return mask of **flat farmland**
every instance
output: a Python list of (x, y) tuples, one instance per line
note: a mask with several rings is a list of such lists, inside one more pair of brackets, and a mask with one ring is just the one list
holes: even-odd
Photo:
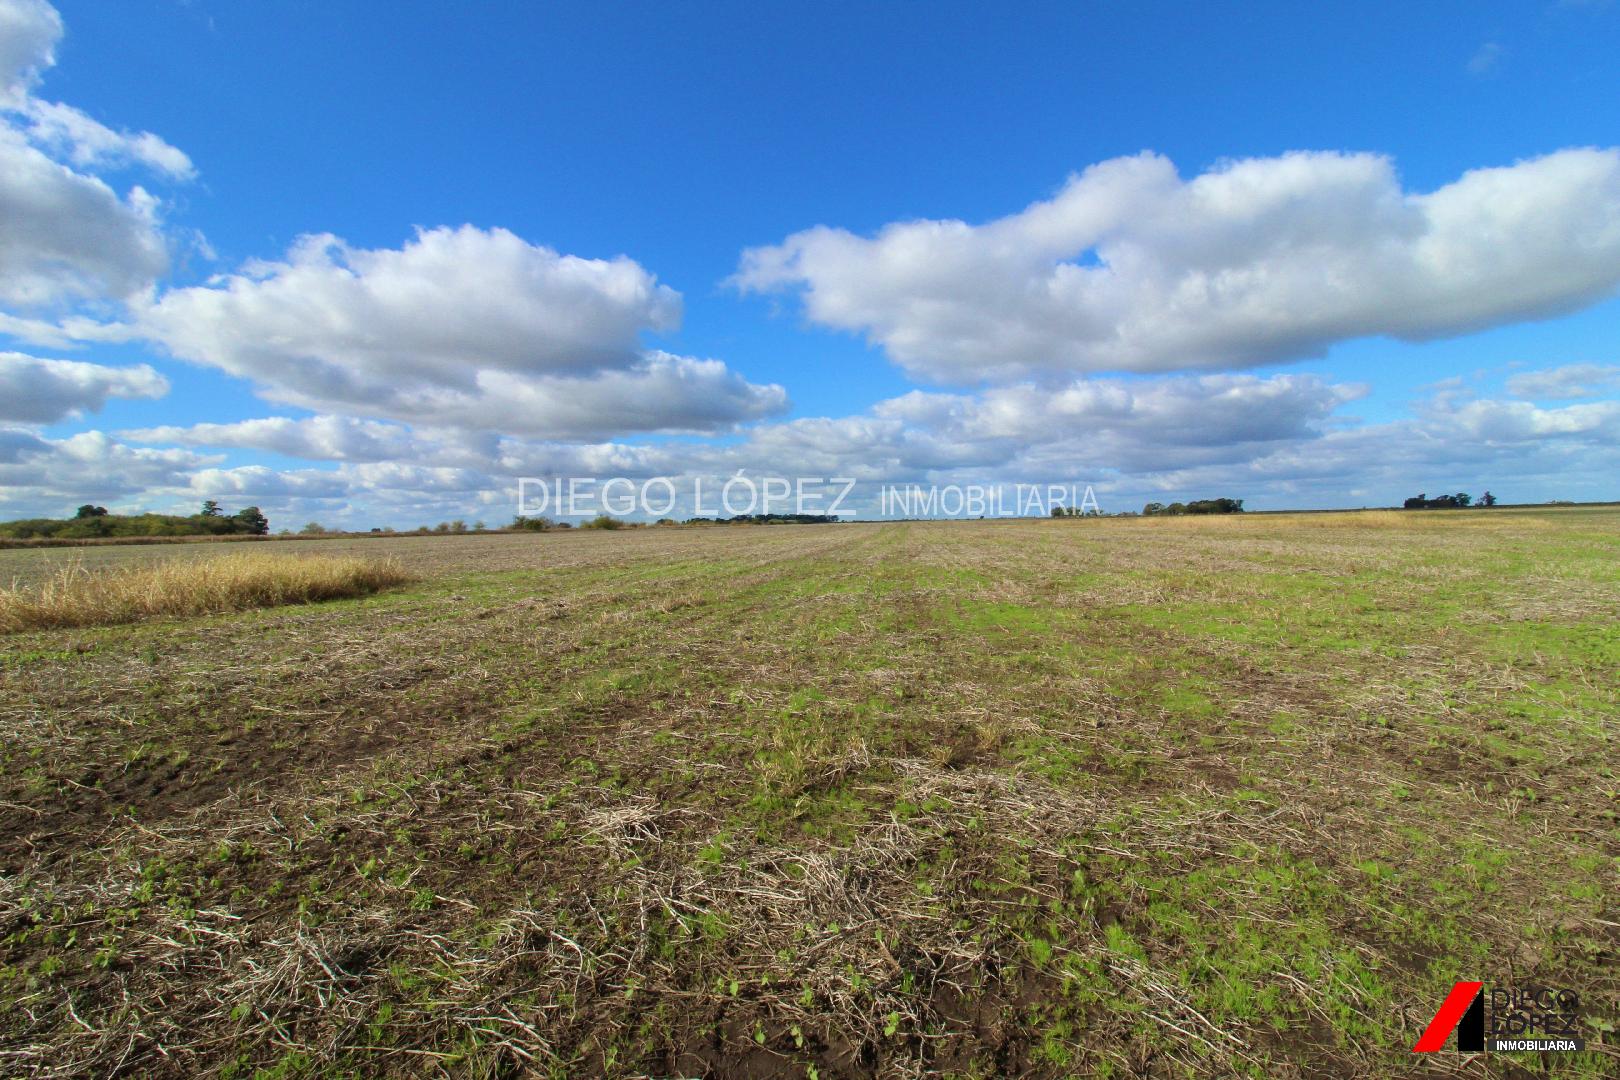
[[(0, 638), (0, 1074), (80, 1076), (1340, 1077), (1620, 1075), (1620, 511), (1573, 509), (649, 529), (269, 543), (254, 551), (389, 555), (416, 580), (363, 599)], [(1576, 990), (1587, 1052), (1565, 1055), (1409, 1053), (1456, 979)], [(237, 544), (0, 551), (0, 581), (40, 581), (62, 564), (214, 558)]]

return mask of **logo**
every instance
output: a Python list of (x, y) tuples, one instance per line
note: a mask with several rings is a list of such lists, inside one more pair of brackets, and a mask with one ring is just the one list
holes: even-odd
[(1573, 990), (1549, 987), (1493, 988), (1487, 991), (1483, 982), (1461, 980), (1455, 984), (1414, 1047), (1412, 1052), (1423, 1053), (1442, 1051), (1449, 1036), (1455, 1031), (1457, 1052), (1512, 1051), (1581, 1051), (1585, 1042), (1578, 1036), (1579, 998)]

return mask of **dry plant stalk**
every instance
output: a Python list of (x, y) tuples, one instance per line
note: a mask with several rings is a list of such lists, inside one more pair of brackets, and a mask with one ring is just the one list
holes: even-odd
[(61, 566), (54, 575), (35, 585), (17, 584), (0, 592), (0, 632), (110, 625), (163, 616), (194, 616), (368, 595), (413, 579), (398, 560), (322, 555), (292, 556), (255, 553), (234, 553), (211, 558), (170, 560), (107, 570), (92, 570), (77, 562)]

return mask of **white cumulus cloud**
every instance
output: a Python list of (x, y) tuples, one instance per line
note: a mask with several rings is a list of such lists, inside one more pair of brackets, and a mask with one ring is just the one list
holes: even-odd
[(1451, 427), (1470, 438), (1493, 444), (1514, 444), (1561, 437), (1576, 437), (1597, 442), (1620, 443), (1620, 401), (1586, 403), (1546, 409), (1525, 401), (1478, 400), (1461, 405), (1447, 418)]
[(34, 94), (42, 74), (53, 65), (63, 26), (57, 11), (40, 0), (0, 0), (0, 305), (29, 308), (82, 299), (126, 298), (150, 286), (168, 267), (168, 253), (159, 227), (156, 198), (138, 185), (121, 195), (97, 173), (139, 165), (170, 179), (189, 179), (195, 172), (187, 155), (150, 132), (118, 132), (70, 105), (42, 100)]
[(138, 186), (122, 198), (101, 178), (72, 170), (28, 143), (21, 133), (0, 121), (0, 305), (24, 308), (42, 307), (66, 300), (129, 297), (150, 286), (168, 267), (168, 255), (157, 218), (155, 200)]
[(60, 16), (52, 6), (42, 0), (0, 0), (0, 105), (18, 99), (27, 93), (43, 69), (54, 64), (54, 48), (64, 32)]
[(54, 151), (77, 167), (107, 169), (140, 165), (175, 179), (185, 180), (195, 177), (194, 165), (185, 153), (151, 132), (121, 132), (109, 128), (72, 106), (29, 99), (23, 111), (27, 126), (26, 133), (32, 142)]
[(120, 437), (142, 443), (163, 443), (216, 448), (258, 449), (307, 460), (380, 461), (408, 458), (420, 449), (409, 428), (398, 425), (334, 415), (324, 415), (301, 419), (273, 417), (226, 423), (205, 422), (189, 426), (163, 426), (119, 432)]
[(169, 389), (167, 380), (150, 366), (112, 367), (86, 362), (38, 358), (15, 352), (0, 352), (0, 421), (45, 424), (101, 409), (109, 398), (152, 399), (162, 397)]
[(1562, 400), (1593, 397), (1606, 390), (1620, 387), (1620, 365), (1603, 365), (1586, 363), (1564, 365), (1551, 369), (1518, 373), (1508, 378), (1506, 385), (1509, 392), (1516, 397), (1539, 400)]
[(1150, 153), (1102, 162), (1073, 177), (1054, 197), (986, 225), (935, 219), (890, 224), (870, 238), (822, 225), (744, 253), (733, 282), (746, 291), (795, 291), (812, 323), (863, 333), (914, 376), (956, 384), (1110, 371), (1157, 372), (1250, 366), (1319, 355), (1337, 341), (1379, 335), (1418, 341), (1573, 311), (1613, 293), (1620, 282), (1620, 150), (1571, 149), (1508, 166), (1475, 170), (1430, 193), (1405, 192), (1389, 159), (1371, 154), (1312, 152), (1230, 162), (1185, 181), (1166, 158)]
[(587, 259), (531, 244), (506, 230), (465, 227), (422, 230), (399, 249), (358, 250), (329, 235), (304, 237), (282, 261), (256, 263), (207, 285), (169, 291), (138, 314), (139, 331), (180, 356), (254, 381), (270, 399), (331, 412), (350, 412), (551, 437), (577, 437), (612, 431), (689, 431), (721, 429), (778, 411), (787, 404), (781, 386), (751, 384), (719, 363), (644, 350), (641, 334), (673, 330), (680, 322), (681, 297), (630, 258)]
[(90, 431), (62, 439), (48, 439), (22, 429), (0, 429), (0, 515), (8, 518), (45, 515), (60, 516), (86, 501), (107, 505), (123, 502), (132, 509), (153, 509), (153, 500), (167, 501), (174, 493), (188, 491), (195, 472), (221, 462), (219, 455), (205, 455), (182, 449), (131, 447), (100, 431)]
[[(699, 477), (711, 494), (733, 475), (851, 477), (862, 481), (845, 512), (878, 513), (877, 484), (1094, 484), (1108, 511), (1137, 508), (1144, 502), (1222, 495), (1245, 498), (1255, 507), (1389, 505), (1422, 491), (1492, 490), (1508, 500), (1551, 486), (1573, 498), (1613, 497), (1612, 478), (1620, 468), (1620, 403), (1604, 402), (1545, 409), (1522, 401), (1471, 400), (1458, 404), (1439, 392), (1407, 418), (1370, 424), (1343, 413), (1365, 388), (1309, 375), (1224, 374), (1078, 381), (1055, 391), (1023, 384), (968, 394), (911, 392), (854, 415), (760, 423), (731, 443), (674, 439), (651, 443), (541, 441), (452, 428), (376, 425), (336, 418), (274, 418), (237, 424), (121, 433), (134, 441), (271, 449), (337, 461), (334, 468), (208, 467), (148, 493), (147, 502), (185, 506), (208, 496), (234, 506), (257, 502), (275, 521), (411, 525), (457, 517), (503, 522), (515, 509), (517, 477), (670, 477), (688, 495)], [(0, 439), (0, 460), (38, 455), (49, 443), (24, 430)]]

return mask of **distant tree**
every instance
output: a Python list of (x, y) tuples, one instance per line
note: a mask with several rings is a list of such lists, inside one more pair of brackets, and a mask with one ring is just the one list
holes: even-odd
[(456, 533), (464, 533), (468, 531), (468, 527), (465, 521), (461, 519), (455, 519), (449, 523), (449, 531)]
[(1480, 505), (1487, 508), (1495, 506), (1498, 500), (1488, 489), (1482, 496), (1479, 502)]
[(204, 501), (201, 511), (201, 516), (208, 517), (224, 517), (224, 512), (217, 501), (209, 499)]
[(1050, 516), (1054, 518), (1059, 518), (1067, 516), (1064, 507), (1060, 505), (1054, 505), (1051, 509)]
[(721, 524), (738, 525), (809, 524), (826, 524), (838, 522), (838, 515), (826, 515), (795, 513), (772, 513), (766, 514), (738, 515), (722, 519), (699, 518), (689, 519), (689, 523), (713, 522)]
[(254, 535), (267, 535), (269, 531), (269, 521), (257, 506), (250, 506), (240, 511), (233, 516), (233, 521), (238, 523), (241, 531)]
[(553, 528), (554, 524), (551, 519), (543, 516), (536, 516), (516, 515), (510, 527), (516, 530), (541, 532)]
[(1244, 511), (1241, 499), (1224, 498), (1197, 500), (1186, 505), (1185, 512), (1194, 515), (1240, 513)]
[[(1203, 515), (1240, 513), (1244, 512), (1243, 499), (1221, 498), (1195, 500), (1187, 503), (1175, 502), (1167, 506), (1156, 502), (1146, 504), (1141, 513), (1145, 516)], [(1102, 516), (1099, 510), (1089, 510), (1082, 516)], [(1082, 513), (1078, 509), (1074, 512), (1078, 515)]]
[(75, 515), (76, 519), (86, 519), (107, 516), (108, 510), (104, 507), (97, 506), (90, 504), (86, 504), (79, 507)]
[(474, 531), (481, 532), (486, 530), (486, 523), (480, 519), (474, 523), (473, 527)]
[(1469, 507), (1472, 500), (1468, 493), (1459, 492), (1455, 494), (1444, 494), (1431, 499), (1424, 494), (1411, 498), (1406, 499), (1402, 506), (1407, 509), (1444, 509)]
[(309, 535), (314, 535), (323, 534), (328, 531), (325, 526), (318, 522), (311, 521), (300, 530), (302, 534)]

